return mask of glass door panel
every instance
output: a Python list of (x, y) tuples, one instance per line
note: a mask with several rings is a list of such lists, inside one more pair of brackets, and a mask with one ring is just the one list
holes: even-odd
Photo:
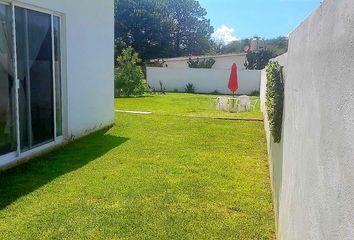
[(0, 156), (15, 151), (17, 147), (16, 140), (16, 133), (15, 94), (14, 69), (13, 45), (12, 28), (12, 11), (9, 5), (0, 4), (0, 77)]
[(16, 23), (17, 61), (17, 65), (19, 84), (19, 110), (20, 128), (21, 150), (25, 151), (37, 146), (54, 141), (54, 107), (53, 84), (53, 55), (52, 36), (51, 15), (18, 7), (15, 8)]

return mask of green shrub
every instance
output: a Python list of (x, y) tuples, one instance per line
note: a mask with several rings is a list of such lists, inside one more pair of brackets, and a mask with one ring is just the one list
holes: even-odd
[(196, 58), (198, 59), (193, 60), (190, 58), (188, 62), (189, 69), (190, 68), (202, 68), (211, 69), (213, 65), (214, 65), (216, 61), (212, 58), (204, 59), (206, 58), (202, 59)]
[(131, 46), (123, 50), (122, 55), (117, 58), (117, 67), (115, 70), (115, 97), (122, 97), (137, 96), (142, 95), (148, 90), (147, 83), (144, 76), (142, 69), (139, 65), (142, 62), (139, 58), (137, 52), (136, 54)]
[(246, 69), (251, 70), (261, 70), (265, 68), (271, 58), (275, 57), (273, 53), (271, 51), (265, 50), (260, 50), (262, 51), (253, 52), (249, 52), (246, 57), (247, 59), (244, 65), (245, 65)]
[(188, 93), (195, 93), (195, 87), (192, 83), (188, 83), (185, 88), (185, 92)]
[(279, 143), (281, 141), (282, 129), (283, 114), (284, 94), (284, 84), (283, 71), (283, 67), (279, 65), (279, 63), (274, 61), (270, 61), (267, 66), (267, 74), (266, 97), (266, 107), (269, 121), (270, 129), (272, 135), (275, 143)]

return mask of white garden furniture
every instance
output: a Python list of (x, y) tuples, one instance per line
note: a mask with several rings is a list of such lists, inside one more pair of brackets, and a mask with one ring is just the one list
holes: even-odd
[(217, 110), (222, 111), (229, 111), (230, 109), (229, 101), (228, 97), (222, 96), (221, 96), (217, 98)]
[(239, 104), (238, 109), (239, 107), (239, 112), (243, 112), (250, 111), (251, 104), (250, 97), (246, 95), (243, 95), (238, 97), (239, 99)]
[(212, 110), (216, 108), (216, 110), (220, 111), (233, 112), (244, 112), (255, 111), (257, 106), (258, 100), (253, 100), (251, 101), (250, 97), (246, 95), (244, 95), (237, 97), (233, 98), (233, 97), (220, 96), (215, 99), (215, 101), (211, 98), (210, 97), (210, 102)]

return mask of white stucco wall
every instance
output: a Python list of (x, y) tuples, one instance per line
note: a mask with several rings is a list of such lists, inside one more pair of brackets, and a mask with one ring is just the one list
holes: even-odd
[[(189, 68), (181, 69), (166, 68), (148, 67), (147, 70), (147, 80), (150, 87), (160, 90), (160, 86), (159, 81), (161, 81), (166, 88), (167, 91), (173, 91), (176, 89), (180, 92), (184, 92), (187, 84), (192, 83), (195, 87), (196, 92), (201, 93), (210, 93), (216, 90), (220, 93), (227, 94), (232, 94), (228, 88), (228, 84), (230, 75), (230, 69), (225, 70), (221, 69), (193, 69)], [(260, 85), (261, 71), (255, 70), (248, 71), (248, 70), (238, 71), (239, 83), (239, 89), (238, 94), (249, 94), (260, 89)]]
[(23, 3), (57, 12), (64, 15), (64, 36), (63, 55), (64, 75), (62, 80), (66, 82), (65, 97), (67, 107), (66, 111), (67, 123), (67, 137), (77, 137), (85, 134), (93, 130), (112, 124), (114, 120), (113, 102), (114, 96), (114, 0), (87, 0), (83, 1), (75, 0), (22, 0), (17, 2)]
[[(270, 170), (271, 179), (273, 195), (273, 200), (275, 212), (276, 225), (278, 228), (279, 215), (279, 211), (280, 197), (282, 186), (282, 178), (283, 156), (283, 136), (280, 143), (274, 143), (274, 140), (270, 132), (269, 123), (266, 107), (266, 88), (267, 82), (266, 69), (263, 69), (261, 73), (260, 101), (261, 110), (263, 114), (264, 120), (264, 127), (265, 129), (268, 149), (268, 154)], [(284, 78), (286, 82), (287, 58), (287, 53), (286, 53), (276, 58), (270, 60), (277, 61), (280, 65), (284, 67)], [(282, 137), (284, 133), (283, 131)]]
[(188, 68), (188, 60), (173, 60), (165, 62), (165, 66), (169, 68)]
[(290, 35), (287, 76), (285, 84), (285, 103), (283, 145), (283, 169), (282, 188), (280, 200), (279, 237), (285, 240), (299, 239), (330, 240), (344, 240), (354, 239), (354, 179), (353, 175), (354, 163), (354, 35), (354, 0), (327, 0)]
[[(213, 69), (230, 69), (233, 63), (237, 64), (239, 70), (244, 70), (246, 69), (244, 65), (244, 64), (246, 60), (246, 54), (228, 54), (230, 55), (211, 56), (207, 56), (203, 57), (203, 56), (199, 57), (200, 59), (205, 58), (212, 58), (216, 61), (212, 68)], [(166, 59), (165, 65), (166, 64), (167, 64), (169, 69), (170, 68), (188, 68), (188, 62), (189, 58), (178, 58), (174, 59)], [(192, 59), (196, 59), (196, 57), (192, 57)]]

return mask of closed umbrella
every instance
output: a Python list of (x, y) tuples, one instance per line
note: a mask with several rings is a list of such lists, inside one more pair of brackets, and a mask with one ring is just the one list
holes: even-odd
[[(233, 98), (234, 96), (234, 94), (238, 91), (239, 87), (238, 82), (238, 78), (237, 65), (234, 63), (232, 66), (231, 72), (228, 85), (229, 90), (233, 93)], [(233, 103), (233, 108), (234, 106), (234, 100), (232, 101)]]
[(232, 66), (231, 72), (228, 85), (229, 90), (235, 94), (238, 90), (239, 86), (238, 84), (238, 80), (237, 65), (234, 63)]

